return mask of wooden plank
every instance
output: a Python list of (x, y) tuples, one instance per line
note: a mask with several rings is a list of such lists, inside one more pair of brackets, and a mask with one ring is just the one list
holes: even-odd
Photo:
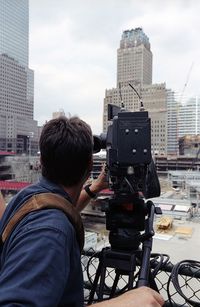
[(189, 227), (180, 226), (176, 228), (175, 231), (176, 234), (188, 235), (191, 236), (192, 235), (193, 229), (190, 227)]

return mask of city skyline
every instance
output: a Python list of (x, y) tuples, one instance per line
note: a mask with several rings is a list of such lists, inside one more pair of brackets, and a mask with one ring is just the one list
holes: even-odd
[(187, 2), (183, 1), (169, 1), (164, 4), (159, 1), (151, 1), (151, 5), (145, 1), (118, 1), (116, 6), (116, 1), (96, 1), (92, 3), (88, 1), (72, 1), (51, 0), (45, 1), (30, 0), (30, 67), (35, 70), (35, 117), (41, 125), (47, 119), (51, 118), (52, 113), (62, 108), (66, 113), (77, 114), (90, 123), (94, 132), (101, 132), (102, 128), (103, 99), (106, 88), (113, 88), (116, 84), (116, 51), (119, 46), (119, 40), (123, 30), (141, 27), (150, 39), (153, 53), (153, 83), (159, 83), (166, 82), (167, 88), (181, 92), (184, 87), (192, 63), (194, 63), (187, 86), (185, 90), (185, 95), (198, 95), (199, 69), (199, 63), (198, 56), (199, 52), (198, 31), (200, 21), (197, 14), (200, 6), (196, 1)]

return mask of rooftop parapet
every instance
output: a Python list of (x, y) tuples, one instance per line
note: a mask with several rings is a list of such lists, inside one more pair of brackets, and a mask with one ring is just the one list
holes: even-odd
[(145, 33), (144, 33), (142, 28), (138, 27), (138, 28), (123, 31), (122, 37), (120, 43), (120, 48), (123, 49), (127, 48), (136, 47), (143, 44), (148, 50), (150, 50), (150, 46), (149, 39)]

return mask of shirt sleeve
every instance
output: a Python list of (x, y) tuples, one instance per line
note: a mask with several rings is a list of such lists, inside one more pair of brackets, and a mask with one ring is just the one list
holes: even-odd
[(74, 230), (69, 221), (65, 218), (68, 223), (68, 230), (64, 232), (57, 228), (52, 226), (37, 226), (27, 228), (22, 226), (23, 231), (20, 231), (10, 240), (6, 250), (5, 261), (1, 269), (0, 276), (0, 306), (30, 306), (39, 306), (46, 307), (57, 306), (63, 294), (69, 278), (70, 262), (70, 251), (73, 244), (74, 236)]

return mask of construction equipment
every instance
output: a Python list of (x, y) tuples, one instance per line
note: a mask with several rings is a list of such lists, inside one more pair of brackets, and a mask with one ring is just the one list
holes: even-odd
[[(191, 72), (193, 68), (194, 64), (194, 63), (193, 61), (190, 67), (187, 75), (186, 80), (181, 93), (179, 103), (177, 105), (177, 145), (179, 144), (179, 109), (182, 103), (183, 97), (190, 78)], [(179, 146), (177, 146), (177, 156), (179, 155)]]

